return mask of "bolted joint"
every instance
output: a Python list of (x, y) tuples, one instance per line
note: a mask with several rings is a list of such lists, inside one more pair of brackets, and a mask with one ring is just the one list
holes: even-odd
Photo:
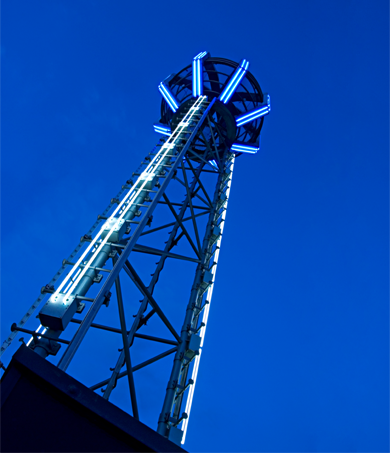
[(43, 294), (47, 293), (51, 293), (51, 294), (55, 292), (55, 290), (54, 285), (52, 285), (46, 284), (45, 286), (41, 288), (41, 293)]
[(175, 389), (177, 387), (178, 381), (176, 380), (171, 380), (168, 382), (167, 389), (167, 390), (170, 389)]
[(47, 355), (51, 355), (55, 356), (58, 352), (60, 350), (61, 346), (60, 344), (51, 340), (49, 340), (41, 338), (39, 339), (33, 336), (33, 340), (32, 344), (30, 344), (29, 348), (33, 350), (37, 348), (41, 348), (45, 350), (47, 354)]
[(184, 419), (188, 419), (188, 414), (184, 412), (183, 412), (181, 417), (177, 419), (172, 417), (169, 417), (169, 422), (171, 422), (174, 427), (180, 424)]
[(105, 295), (105, 300), (104, 298), (103, 305), (105, 305), (107, 308), (109, 305), (109, 304), (111, 297), (112, 293), (109, 291), (107, 291)]
[[(170, 414), (169, 412), (164, 412), (166, 413), (160, 413), (158, 421), (158, 423), (162, 423), (167, 424), (169, 422)], [(167, 426), (164, 427), (167, 428)]]
[(76, 296), (67, 294), (60, 293), (56, 294), (54, 293), (48, 300), (39, 313), (38, 317), (42, 325), (54, 331), (64, 331), (67, 326), (78, 309), (79, 303), (76, 299)]

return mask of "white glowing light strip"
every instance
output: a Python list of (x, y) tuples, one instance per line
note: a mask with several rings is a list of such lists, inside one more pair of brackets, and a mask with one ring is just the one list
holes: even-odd
[[(29, 346), (32, 341), (34, 337), (32, 336), (31, 338), (26, 345), (27, 346)], [(37, 328), (38, 329), (34, 332), (39, 333), (40, 328), (43, 327), (42, 324)], [(44, 334), (45, 333), (47, 329), (46, 328), (40, 333)], [(39, 340), (42, 337), (38, 337)]]
[[(230, 178), (227, 184), (226, 195), (227, 199), (226, 200), (225, 208), (222, 213), (222, 220), (220, 224), (221, 233), (217, 241), (215, 254), (214, 255), (214, 262), (217, 262), (212, 268), (211, 272), (213, 276), (213, 281), (209, 288), (206, 296), (206, 300), (209, 301), (204, 310), (202, 322), (205, 325), (200, 329), (201, 345), (199, 346), (203, 347), (204, 338), (206, 329), (213, 290), (216, 271), (219, 255), (226, 214), (227, 210), (226, 210), (231, 188), (231, 182), (235, 158), (234, 155), (229, 164), (230, 168)], [(183, 420), (183, 435), (181, 444), (184, 444), (188, 427), (189, 419), (198, 372), (202, 350), (200, 349), (198, 357), (196, 356), (191, 378), (193, 380), (193, 384), (189, 387), (189, 391), (184, 412), (189, 416)]]
[[(33, 339), (33, 335), (26, 345), (27, 346), (29, 346)], [(36, 330), (36, 331), (34, 332), (39, 333), (39, 329), (40, 330), (42, 326), (40, 323), (40, 325)]]
[[(193, 107), (189, 110), (184, 118), (186, 120), (185, 125), (179, 124), (168, 140), (164, 144), (156, 155), (151, 161), (144, 172), (140, 176), (137, 180), (136, 184), (132, 187), (120, 203), (107, 221), (103, 224), (98, 233), (62, 282), (54, 294), (55, 297), (70, 279), (85, 257), (96, 243), (97, 248), (93, 253), (84, 268), (68, 291), (68, 294), (72, 292), (91, 265), (91, 263), (102, 248), (105, 245), (118, 223), (130, 208), (135, 198), (141, 193), (149, 178), (146, 178), (142, 185), (137, 189), (135, 188), (143, 175), (148, 174), (152, 176), (156, 176), (152, 171), (154, 165), (158, 159), (157, 165), (175, 145), (175, 142), (179, 137), (184, 127), (200, 107), (206, 96), (203, 96), (198, 98)], [(105, 228), (109, 219), (114, 218), (119, 210), (121, 213), (102, 242), (97, 243), (97, 242)], [(122, 207), (126, 203), (127, 205), (123, 210)], [(171, 139), (174, 143), (168, 143)]]
[[(112, 227), (108, 234), (105, 237), (99, 244), (99, 246), (95, 253), (93, 254), (88, 263), (73, 284), (69, 291), (71, 293), (75, 288), (81, 279), (89, 268), (90, 264), (94, 258), (94, 256), (98, 254), (107, 242), (110, 237), (112, 232), (115, 228), (119, 221), (122, 220), (127, 211), (129, 210), (133, 203), (128, 203), (127, 207), (123, 211), (117, 219), (116, 223)], [(175, 145), (174, 143), (169, 143), (168, 145), (164, 144), (159, 152), (150, 163), (147, 168), (142, 174), (148, 173), (151, 177), (156, 176), (154, 172), (151, 172), (153, 163), (157, 158), (159, 156), (158, 162), (162, 161), (168, 153)], [(143, 189), (150, 179), (146, 177), (141, 186), (137, 191), (137, 196), (141, 193)], [(187, 120), (188, 123), (194, 114), (194, 111)], [(111, 217), (113, 217), (118, 210), (119, 206), (114, 213)], [(186, 118), (191, 111), (191, 110), (186, 114)], [(134, 196), (131, 201), (133, 201), (136, 197)], [(137, 180), (137, 184), (142, 175)], [(166, 150), (163, 154), (163, 151), (166, 147)], [(175, 131), (176, 133), (177, 127)]]
[(69, 292), (70, 291), (68, 291), (70, 287), (74, 281), (75, 277), (76, 279), (77, 277), (81, 271), (81, 269), (80, 267), (75, 276), (70, 279), (71, 280), (68, 285), (63, 292), (65, 293), (65, 294)]

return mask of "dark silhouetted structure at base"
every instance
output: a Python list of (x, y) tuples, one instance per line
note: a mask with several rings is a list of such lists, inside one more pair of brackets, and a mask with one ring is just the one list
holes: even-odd
[(17, 451), (32, 452), (127, 452), (186, 452), (184, 450), (98, 395), (70, 376), (39, 356), (30, 349), (22, 345), (12, 359), (1, 381), (1, 452)]

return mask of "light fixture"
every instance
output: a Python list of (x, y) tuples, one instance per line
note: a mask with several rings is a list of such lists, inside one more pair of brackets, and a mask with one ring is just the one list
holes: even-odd
[(203, 92), (203, 60), (207, 53), (205, 50), (194, 57), (192, 66), (193, 70), (193, 96), (195, 97), (202, 96)]
[(174, 113), (179, 108), (179, 104), (175, 97), (165, 85), (164, 82), (161, 82), (158, 87), (159, 90), (171, 109)]
[(219, 100), (225, 104), (227, 103), (237, 88), (241, 81), (245, 75), (249, 66), (249, 62), (247, 60), (243, 59), (226, 86), (220, 95)]
[(243, 153), (247, 153), (254, 154), (258, 152), (260, 148), (258, 147), (246, 145), (236, 143), (231, 146), (231, 151)]
[(155, 131), (161, 134), (169, 136), (171, 135), (171, 128), (168, 126), (167, 126), (160, 124), (154, 124), (153, 126)]
[(246, 113), (236, 118), (236, 123), (238, 127), (239, 127), (262, 116), (266, 115), (271, 111), (271, 107), (270, 98), (269, 94), (264, 94), (266, 101), (262, 103), (260, 107), (256, 109)]

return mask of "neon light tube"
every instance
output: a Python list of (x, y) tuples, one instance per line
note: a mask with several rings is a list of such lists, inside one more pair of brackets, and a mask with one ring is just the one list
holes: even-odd
[(162, 86), (158, 88), (171, 109), (171, 111), (172, 109), (175, 113), (176, 109), (174, 105), (169, 97), (164, 90)]
[(201, 61), (199, 58), (197, 61), (197, 85), (198, 83), (197, 90), (197, 95), (200, 96), (202, 95), (201, 88), (202, 87), (201, 80)]
[(160, 131), (164, 132), (168, 132), (169, 134), (170, 136), (171, 134), (171, 132), (169, 128), (165, 128), (156, 126), (154, 126), (154, 129)]
[(267, 115), (271, 110), (270, 97), (267, 93), (266, 95), (267, 101), (260, 107), (252, 111), (246, 113), (236, 118), (237, 127), (238, 126), (240, 126), (256, 119), (262, 116)]
[(158, 88), (161, 93), (173, 112), (177, 112), (175, 111), (179, 108), (179, 104), (178, 102), (170, 91), (164, 84), (162, 81), (158, 87)]
[[(246, 72), (246, 69), (242, 69), (239, 73), (237, 79), (232, 85), (226, 95), (226, 97), (224, 101), (226, 104), (240, 83)], [(249, 67), (249, 64), (248, 65)]]
[(221, 94), (220, 93), (219, 100), (225, 104), (227, 103), (235, 91), (238, 86), (245, 75), (249, 66), (249, 62), (245, 59), (241, 61), (239, 66), (236, 70)]
[[(26, 345), (27, 346), (29, 346), (32, 341), (34, 337), (32, 336), (31, 338)], [(42, 326), (42, 324), (40, 324), (40, 325), (36, 330), (35, 332), (38, 333)]]
[(196, 56), (194, 57), (192, 66), (193, 74), (193, 96), (195, 97), (202, 96), (203, 94), (203, 82), (202, 78), (203, 74), (203, 65), (202, 61), (203, 57), (207, 55), (207, 51), (203, 51)]
[(197, 66), (196, 57), (195, 57), (192, 64), (193, 76), (192, 83), (193, 81), (193, 96), (196, 97), (197, 97)]
[(163, 90), (169, 98), (172, 103), (177, 110), (179, 106), (179, 104), (178, 103), (171, 92), (170, 91), (164, 84), (161, 84), (161, 86)]
[(154, 124), (153, 126), (155, 131), (162, 134), (170, 136), (171, 134), (171, 129), (169, 126), (165, 126), (160, 124)]
[(246, 145), (234, 144), (231, 146), (231, 150), (237, 152), (250, 153), (254, 154), (258, 152), (260, 148), (255, 147)]
[(204, 57), (207, 53), (207, 51), (204, 51), (198, 54), (198, 55), (194, 57), (194, 61), (196, 59), (200, 59)]
[[(27, 346), (29, 346), (31, 343), (34, 337), (32, 336), (31, 338), (26, 345)], [(40, 328), (43, 327), (41, 323), (40, 325), (35, 332), (38, 333), (39, 333)], [(40, 333), (44, 334), (47, 330), (47, 328), (43, 328), (45, 329)], [(42, 337), (38, 337), (39, 340)]]
[(250, 114), (244, 117), (240, 117), (236, 119), (237, 126), (240, 126), (247, 123), (252, 121), (258, 118), (268, 114), (270, 111), (267, 107), (256, 110)]

